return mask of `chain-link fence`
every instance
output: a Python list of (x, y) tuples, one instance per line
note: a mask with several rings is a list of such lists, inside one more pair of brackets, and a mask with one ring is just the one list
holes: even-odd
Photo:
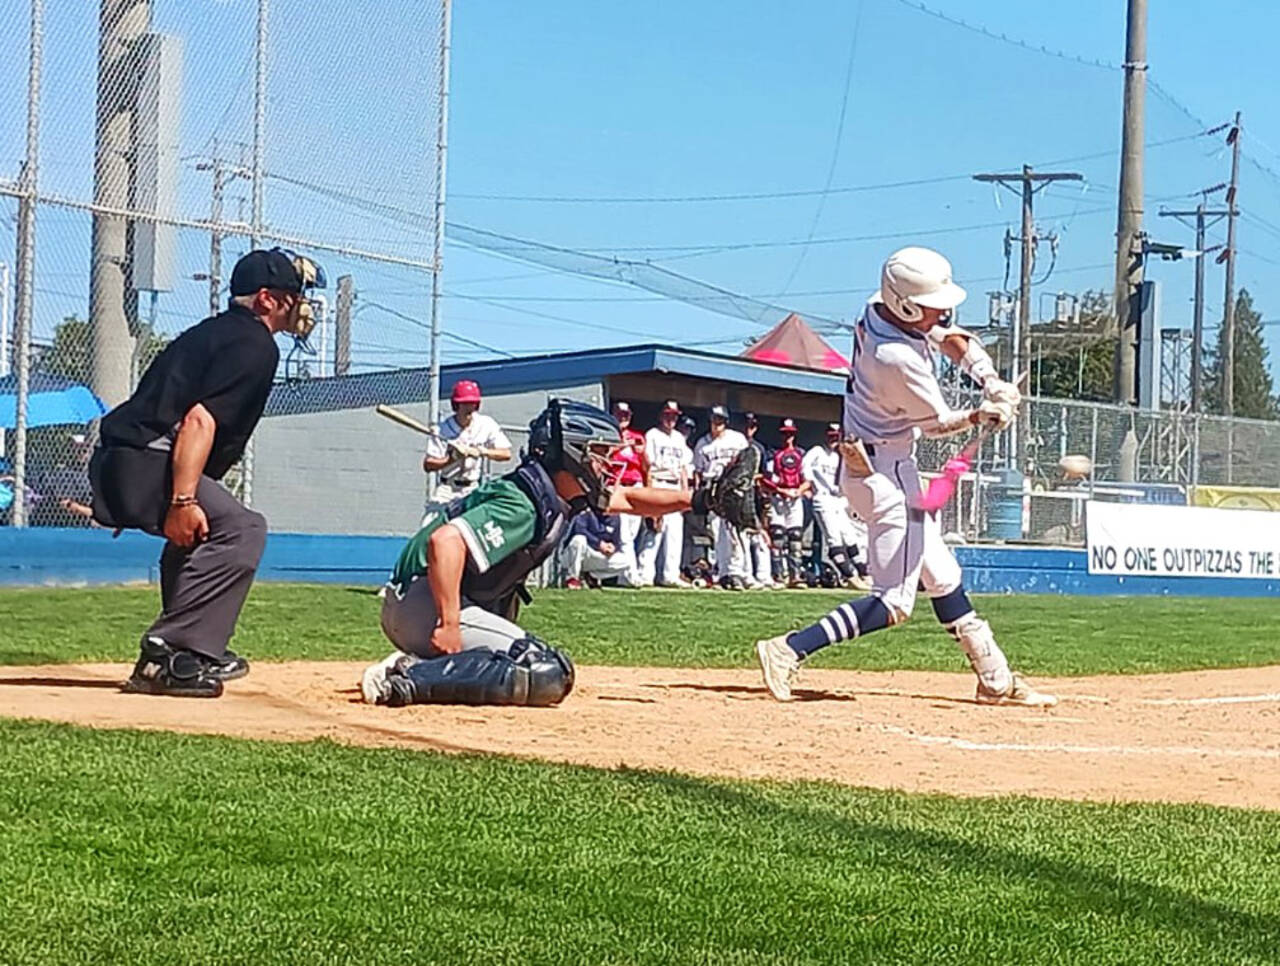
[[(0, 0), (0, 14), (10, 27), (0, 45), (0, 389), (0, 464), (4, 520), (17, 524), (74, 519), (47, 511), (68, 497), (62, 493), (99, 413), (125, 400), (152, 359), (179, 333), (227, 304), (230, 270), (237, 258), (254, 247), (286, 246), (323, 265), (330, 286), (318, 295), (319, 323), (308, 348), (283, 354), (278, 379), (296, 380), (427, 363), (443, 216), (444, 119), (447, 94), (448, 0), (382, 0), (376, 3), (287, 0), (102, 0), (98, 3), (47, 4), (40, 0)], [(229, 478), (244, 498), (252, 500), (253, 450)]]
[[(972, 473), (963, 480), (954, 499), (943, 512), (943, 529), (967, 539), (1009, 539), (1068, 545), (1083, 543), (1084, 503), (1091, 499), (1126, 502), (1189, 503), (1197, 486), (1280, 487), (1280, 422), (1200, 416), (1177, 410), (1141, 410), (1095, 403), (1031, 397), (1024, 400), (1020, 434), (1022, 458), (1014, 461), (1010, 454), (1014, 431), (992, 438), (980, 452)], [(922, 440), (919, 449), (920, 466), (926, 471), (937, 470), (957, 447), (953, 440)], [(1082, 477), (1069, 478), (1062, 465), (1064, 456), (1086, 456), (1091, 470)], [(952, 405), (976, 405), (974, 397), (953, 392)]]

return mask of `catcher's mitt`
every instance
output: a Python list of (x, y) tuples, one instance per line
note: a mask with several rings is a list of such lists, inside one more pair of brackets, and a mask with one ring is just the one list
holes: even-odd
[(706, 507), (737, 528), (744, 530), (758, 530), (762, 528), (756, 501), (756, 480), (760, 470), (760, 452), (755, 447), (750, 446), (738, 452), (719, 477), (707, 486)]

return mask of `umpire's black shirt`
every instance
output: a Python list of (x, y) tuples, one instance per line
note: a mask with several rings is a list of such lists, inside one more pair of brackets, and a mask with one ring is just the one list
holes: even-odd
[(204, 405), (216, 422), (216, 433), (203, 475), (219, 480), (241, 456), (263, 412), (277, 367), (279, 352), (270, 330), (247, 309), (233, 303), (227, 310), (188, 329), (166, 347), (147, 370), (133, 395), (101, 420), (100, 435), (102, 447), (168, 449), (184, 416), (197, 403)]

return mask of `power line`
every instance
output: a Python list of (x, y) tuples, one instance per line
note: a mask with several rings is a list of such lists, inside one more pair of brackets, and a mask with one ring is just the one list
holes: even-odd
[[(852, 82), (857, 46), (865, 0), (859, 0), (852, 33), (845, 74), (838, 120), (831, 158), (824, 186), (808, 232), (807, 240), (812, 241), (821, 219), (837, 167), (844, 130)], [(784, 295), (794, 281), (808, 254), (809, 248), (807, 244), (802, 248), (782, 288)]]

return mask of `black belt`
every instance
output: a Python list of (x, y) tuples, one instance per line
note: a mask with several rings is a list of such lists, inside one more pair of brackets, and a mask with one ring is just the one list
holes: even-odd
[(467, 479), (454, 479), (442, 481), (447, 485), (453, 487), (461, 487), (473, 485), (476, 481)]

